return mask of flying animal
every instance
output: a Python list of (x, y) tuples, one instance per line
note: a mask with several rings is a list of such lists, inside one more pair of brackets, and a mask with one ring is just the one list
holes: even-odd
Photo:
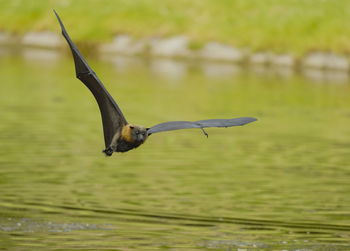
[(204, 128), (211, 127), (224, 127), (241, 126), (251, 122), (256, 121), (256, 118), (248, 117), (244, 117), (228, 119), (214, 119), (194, 121), (171, 121), (158, 124), (149, 128), (131, 124), (128, 123), (121, 110), (115, 101), (106, 89), (96, 74), (90, 67), (70, 38), (58, 14), (54, 11), (60, 25), (62, 32), (62, 34), (66, 40), (71, 50), (74, 60), (76, 76), (93, 94), (98, 104), (101, 114), (103, 126), (105, 145), (105, 150), (103, 150), (106, 156), (110, 156), (115, 152), (126, 152), (138, 147), (145, 142), (148, 137), (152, 134), (167, 131), (192, 128), (198, 128), (202, 130), (204, 134), (208, 137), (208, 135), (204, 130)]

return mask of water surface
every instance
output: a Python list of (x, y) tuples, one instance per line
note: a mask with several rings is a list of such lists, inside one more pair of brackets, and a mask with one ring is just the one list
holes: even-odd
[(153, 250), (350, 250), (350, 84), (345, 77), (317, 77), (314, 72), (306, 74), (307, 78), (292, 74), (285, 70), (243, 70), (236, 66), (213, 63), (184, 62), (165, 60), (142, 60), (133, 58), (89, 59), (92, 66), (122, 109), (129, 122), (146, 126), (169, 120), (192, 120), (246, 116), (256, 116), (260, 121), (241, 127), (222, 129), (210, 128), (208, 140), (200, 130), (185, 130), (152, 135), (146, 144), (136, 150), (106, 158), (102, 155), (103, 141), (99, 111), (91, 94), (74, 76), (72, 58), (51, 51), (43, 53), (27, 51), (16, 57), (16, 53), (2, 53), (0, 60), (1, 83), (0, 88), (0, 245), (3, 250)]

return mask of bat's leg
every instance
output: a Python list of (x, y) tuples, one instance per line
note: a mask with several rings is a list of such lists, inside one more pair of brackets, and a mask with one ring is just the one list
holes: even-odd
[(208, 138), (208, 133), (203, 129), (205, 128), (201, 128), (201, 129), (207, 138)]
[(120, 134), (120, 132), (117, 132), (113, 137), (113, 138), (109, 147), (102, 151), (104, 152), (106, 156), (110, 156), (117, 150), (117, 146), (118, 142), (117, 144)]

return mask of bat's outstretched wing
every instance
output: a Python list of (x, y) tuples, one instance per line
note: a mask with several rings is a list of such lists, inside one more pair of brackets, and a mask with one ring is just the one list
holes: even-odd
[(225, 119), (217, 119), (201, 120), (192, 122), (188, 121), (174, 121), (162, 123), (156, 125), (148, 129), (148, 131), (147, 131), (149, 135), (155, 133), (166, 131), (194, 128), (198, 128), (202, 129), (208, 127), (224, 127), (241, 126), (246, 124), (257, 120), (256, 118), (248, 117), (239, 117), (241, 118)]
[(106, 148), (109, 147), (113, 137), (117, 131), (122, 127), (127, 124), (126, 120), (120, 109), (114, 100), (105, 88), (104, 86), (95, 73), (90, 67), (79, 51), (75, 44), (71, 40), (58, 14), (54, 11), (62, 30), (62, 33), (69, 45), (74, 59), (76, 73), (76, 77), (82, 81), (90, 90), (94, 96), (99, 106), (102, 118), (105, 142)]

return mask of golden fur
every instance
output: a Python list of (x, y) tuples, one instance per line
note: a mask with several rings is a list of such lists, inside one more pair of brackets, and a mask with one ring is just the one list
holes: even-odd
[(121, 138), (128, 142), (133, 142), (134, 140), (132, 136), (132, 134), (133, 126), (129, 124), (127, 125), (126, 125), (122, 128), (121, 133)]

